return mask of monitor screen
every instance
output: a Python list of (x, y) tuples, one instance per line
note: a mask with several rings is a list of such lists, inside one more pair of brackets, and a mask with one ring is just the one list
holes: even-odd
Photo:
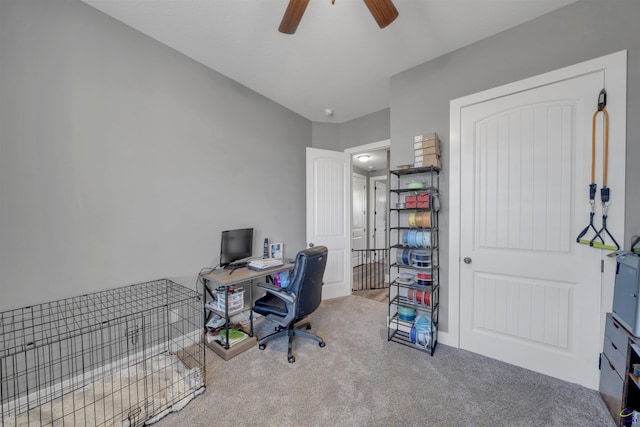
[(229, 264), (252, 256), (253, 244), (253, 228), (248, 228), (244, 229), (222, 231), (221, 242), (220, 265), (224, 267)]

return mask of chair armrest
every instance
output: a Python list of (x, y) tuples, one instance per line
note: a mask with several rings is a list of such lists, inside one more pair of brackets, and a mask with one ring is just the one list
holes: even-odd
[(269, 293), (281, 299), (287, 303), (292, 304), (296, 302), (296, 296), (277, 286), (265, 283), (257, 283), (257, 287), (264, 289)]

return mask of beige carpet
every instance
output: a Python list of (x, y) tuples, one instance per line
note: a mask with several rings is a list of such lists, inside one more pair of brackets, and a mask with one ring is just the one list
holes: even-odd
[(387, 302), (389, 297), (389, 288), (384, 288), (380, 289), (375, 289), (367, 290), (353, 291), (353, 295), (354, 295), (370, 299), (375, 301), (382, 302)]
[[(295, 364), (288, 364), (286, 354), (286, 339), (273, 342), (263, 351), (255, 347), (226, 362), (207, 349), (207, 390), (178, 413), (170, 414), (156, 425), (164, 427), (179, 425), (196, 426), (495, 426), (615, 426), (598, 392), (464, 351), (439, 345), (433, 357), (409, 347), (387, 341), (386, 317), (388, 304), (354, 296), (325, 301), (312, 317), (315, 321), (312, 331), (317, 331), (326, 341), (326, 348), (321, 348), (314, 342), (297, 339), (294, 344)], [(262, 335), (272, 328), (264, 322), (258, 329)]]

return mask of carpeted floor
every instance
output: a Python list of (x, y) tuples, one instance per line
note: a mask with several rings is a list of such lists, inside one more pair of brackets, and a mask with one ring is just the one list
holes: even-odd
[[(207, 390), (180, 412), (167, 416), (156, 425), (164, 427), (177, 425), (204, 426), (458, 426), (614, 426), (614, 422), (597, 392), (475, 354), (441, 345), (437, 347), (434, 357), (406, 346), (388, 342), (386, 324), (387, 304), (355, 296), (325, 301), (312, 317), (313, 330), (325, 338), (326, 348), (321, 348), (314, 342), (298, 339), (294, 341), (295, 364), (288, 364), (286, 354), (286, 338), (270, 343), (263, 352), (255, 347), (226, 362), (207, 349)], [(257, 328), (260, 337), (273, 329), (265, 320)]]
[(375, 289), (365, 290), (353, 291), (353, 295), (354, 295), (374, 300), (380, 302), (388, 302), (389, 296), (389, 288), (383, 288), (381, 289)]

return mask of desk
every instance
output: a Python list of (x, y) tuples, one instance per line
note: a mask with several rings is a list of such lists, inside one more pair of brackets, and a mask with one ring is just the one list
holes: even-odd
[[(258, 279), (284, 271), (290, 270), (294, 267), (294, 263), (285, 263), (284, 265), (259, 271), (252, 270), (246, 267), (240, 268), (233, 270), (215, 270), (210, 273), (201, 276), (204, 284), (204, 303), (206, 304), (208, 295), (210, 300), (214, 297), (211, 285), (214, 289), (223, 286), (228, 290), (231, 286), (238, 286), (244, 283), (249, 283), (249, 305), (236, 313), (249, 310), (250, 328), (249, 335), (253, 338), (253, 313), (252, 309), (253, 301), (253, 284), (254, 280)], [(225, 291), (225, 318), (225, 329), (228, 337), (229, 320), (228, 305), (228, 295)], [(206, 324), (212, 316), (212, 311), (205, 308), (204, 316), (205, 320), (205, 335), (207, 331)], [(223, 349), (229, 350), (228, 340)]]

